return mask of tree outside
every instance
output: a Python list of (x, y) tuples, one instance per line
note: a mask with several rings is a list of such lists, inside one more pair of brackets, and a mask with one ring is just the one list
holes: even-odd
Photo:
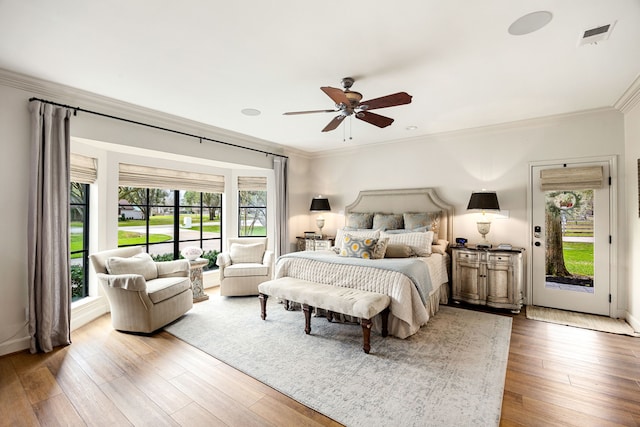
[(546, 275), (548, 281), (557, 281), (588, 286), (593, 286), (593, 190), (581, 190), (579, 191), (550, 191), (546, 193)]

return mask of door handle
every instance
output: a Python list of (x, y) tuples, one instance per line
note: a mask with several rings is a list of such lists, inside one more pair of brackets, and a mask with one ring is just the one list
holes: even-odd
[(541, 236), (541, 226), (534, 226), (534, 237), (536, 238), (540, 238)]

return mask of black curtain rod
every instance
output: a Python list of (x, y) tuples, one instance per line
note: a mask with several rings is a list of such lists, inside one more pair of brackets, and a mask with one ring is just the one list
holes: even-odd
[(192, 137), (200, 140), (200, 144), (204, 140), (237, 148), (258, 152), (266, 155), (270, 155), (284, 158), (288, 158), (288, 156), (243, 146), (213, 139), (167, 128), (120, 117), (106, 114), (81, 108), (82, 107), (75, 107), (47, 100), (41, 99), (33, 96), (29, 101), (38, 101), (60, 107), (67, 108), (74, 111), (74, 115), (76, 115), (78, 111), (92, 114), (108, 118), (148, 127), (185, 136)]

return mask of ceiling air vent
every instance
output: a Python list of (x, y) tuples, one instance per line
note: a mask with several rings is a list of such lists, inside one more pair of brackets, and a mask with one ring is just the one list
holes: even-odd
[(578, 45), (579, 46), (590, 44), (596, 44), (601, 41), (607, 40), (609, 37), (615, 25), (616, 21), (612, 22), (612, 23), (605, 25), (589, 29), (582, 32), (579, 40)]

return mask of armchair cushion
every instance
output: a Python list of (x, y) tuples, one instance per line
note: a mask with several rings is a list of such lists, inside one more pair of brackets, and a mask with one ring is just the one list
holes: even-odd
[(129, 274), (137, 274), (143, 276), (145, 280), (157, 279), (158, 275), (156, 264), (148, 253), (140, 253), (130, 257), (111, 257), (107, 259), (106, 266), (108, 273), (112, 275)]
[(165, 277), (147, 281), (147, 293), (151, 301), (155, 304), (157, 304), (163, 301), (171, 298), (183, 292), (188, 289), (191, 289), (191, 285), (190, 280), (184, 277)]
[(262, 243), (250, 243), (246, 244), (236, 243), (232, 243), (230, 247), (230, 256), (232, 264), (245, 263), (260, 263), (262, 262), (265, 249), (265, 245)]
[(245, 263), (241, 264), (233, 264), (225, 268), (224, 277), (233, 277), (256, 276), (265, 276), (269, 274), (269, 265), (258, 263)]

